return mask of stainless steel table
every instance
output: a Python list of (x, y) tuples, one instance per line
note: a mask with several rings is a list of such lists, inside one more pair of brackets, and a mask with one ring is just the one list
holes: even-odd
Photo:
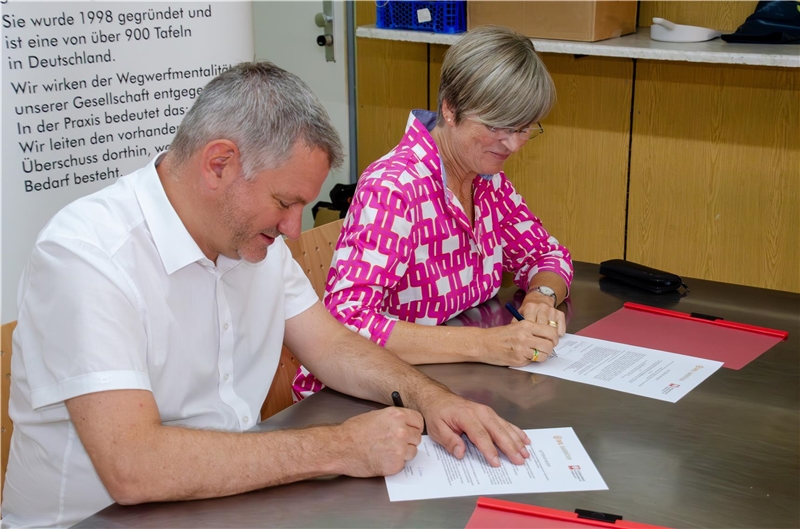
[[(599, 278), (596, 265), (577, 263), (571, 302), (567, 308), (569, 332), (575, 332), (620, 308), (624, 301), (635, 301), (676, 310), (712, 314), (731, 320), (789, 331), (790, 337), (738, 372), (724, 367), (675, 405), (586, 385), (481, 364), (431, 365), (421, 369), (458, 393), (492, 407), (501, 415), (524, 429), (572, 426), (609, 486), (609, 491), (508, 495), (504, 499), (571, 511), (582, 508), (624, 515), (625, 519), (677, 528), (800, 528), (800, 295), (691, 279), (689, 295), (651, 295)], [(221, 499), (124, 507), (115, 504), (75, 526), (82, 528), (160, 527), (183, 528), (216, 527), (464, 527), (474, 509), (476, 497), (390, 503), (383, 478), (361, 479), (338, 477), (303, 482)], [(290, 408), (258, 425), (264, 430), (337, 422), (379, 406), (327, 390)], [(500, 302), (514, 295), (510, 289), (484, 307), (470, 310), (451, 323), (492, 325), (509, 320)]]

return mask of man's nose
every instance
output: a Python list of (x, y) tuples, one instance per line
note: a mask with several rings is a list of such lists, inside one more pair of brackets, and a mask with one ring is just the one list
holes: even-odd
[(298, 239), (300, 236), (302, 225), (302, 208), (296, 208), (296, 211), (290, 211), (286, 217), (281, 222), (278, 227), (281, 233), (293, 240)]

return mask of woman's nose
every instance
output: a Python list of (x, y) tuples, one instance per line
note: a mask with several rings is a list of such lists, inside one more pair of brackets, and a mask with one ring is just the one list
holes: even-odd
[(522, 134), (516, 133), (511, 133), (503, 140), (506, 145), (512, 153), (517, 151), (527, 142), (527, 138), (524, 138)]

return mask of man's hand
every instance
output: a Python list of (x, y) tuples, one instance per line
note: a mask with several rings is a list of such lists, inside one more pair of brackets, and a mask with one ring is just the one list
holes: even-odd
[(405, 464), (416, 456), (424, 424), (422, 415), (416, 411), (404, 408), (389, 407), (384, 409), (356, 416), (342, 423), (337, 429), (338, 441), (345, 451), (341, 473), (353, 477), (368, 477), (393, 475), (402, 470)]
[(457, 458), (461, 459), (465, 455), (466, 445), (460, 434), (465, 433), (476, 446), (490, 465), (494, 467), (501, 466), (497, 448), (505, 454), (512, 463), (520, 465), (530, 456), (524, 445), (530, 444), (530, 440), (522, 430), (501, 418), (489, 407), (469, 401), (451, 393), (443, 393), (421, 408), (427, 424), (427, 430), (431, 437)]

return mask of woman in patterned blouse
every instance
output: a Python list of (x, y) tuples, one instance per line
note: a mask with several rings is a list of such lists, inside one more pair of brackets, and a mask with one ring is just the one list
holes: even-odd
[[(573, 272), (569, 251), (548, 234), (502, 171), (505, 160), (543, 130), (539, 124), (555, 103), (555, 90), (550, 76), (529, 39), (506, 28), (486, 26), (466, 33), (446, 54), (442, 68), (437, 113), (413, 110), (400, 143), (389, 153), (369, 166), (361, 176), (338, 242), (327, 281), (324, 303), (333, 315), (346, 326), (381, 345), (411, 364), (458, 362), (481, 362), (506, 366), (519, 366), (547, 360), (565, 329), (564, 314), (554, 308), (567, 296)], [(450, 318), (497, 295), (503, 270), (514, 274), (515, 285), (527, 291), (520, 310), (526, 320), (490, 329), (438, 326)], [(323, 385), (302, 367), (293, 385), (298, 398), (319, 390)]]

